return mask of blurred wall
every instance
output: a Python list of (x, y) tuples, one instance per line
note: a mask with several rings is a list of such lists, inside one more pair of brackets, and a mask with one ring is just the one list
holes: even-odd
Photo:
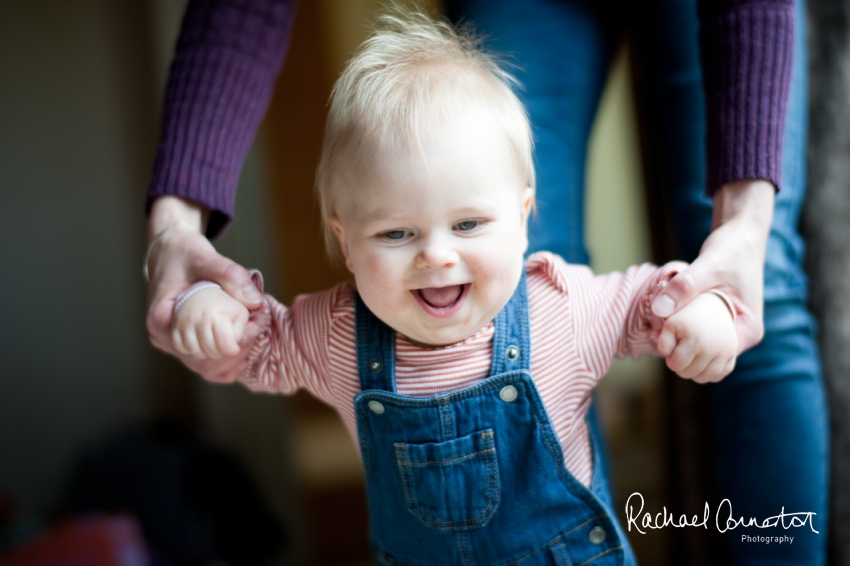
[[(48, 519), (58, 503), (72, 466), (82, 451), (125, 429), (161, 416), (176, 418), (200, 434), (203, 439), (230, 450), (244, 462), (278, 516), (291, 525), (293, 485), (288, 476), (285, 399), (250, 395), (244, 389), (208, 386), (150, 347), (144, 325), (145, 291), (140, 271), (145, 245), (143, 201), (155, 154), (166, 75), (186, 1), (166, 0), (115, 2), (111, 0), (13, 0), (0, 3), (0, 263), (0, 494), (13, 500), (17, 524), (33, 526)], [(215, 244), (228, 256), (249, 266), (261, 268), (273, 285), (275, 277), (267, 242), (264, 160), (260, 143), (249, 156), (240, 186), (238, 210), (253, 221), (241, 223)]]
[(850, 194), (850, 130), (846, 126), (850, 113), (850, 1), (814, 0), (807, 3), (810, 75), (809, 104), (808, 186), (801, 227), (806, 240), (807, 268), (811, 285), (809, 295), (811, 306), (820, 326), (818, 336), (830, 415), (831, 484), (829, 519), (830, 547), (830, 565), (850, 566), (850, 474), (850, 348), (850, 301), (847, 296), (850, 277)]
[(143, 239), (142, 192), (149, 174), (155, 131), (153, 94), (147, 55), (144, 3), (92, 0), (68, 2), (17, 0), (0, 3), (0, 224), (0, 458), (0, 490), (9, 491), (20, 508), (32, 514), (50, 505), (77, 450), (109, 430), (151, 413), (151, 399), (146, 377), (152, 368), (143, 322), (144, 289), (140, 274)]

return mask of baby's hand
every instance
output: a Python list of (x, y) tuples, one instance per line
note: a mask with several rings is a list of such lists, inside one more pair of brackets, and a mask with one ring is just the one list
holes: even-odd
[(681, 377), (691, 379), (698, 383), (718, 382), (734, 369), (738, 343), (732, 315), (724, 300), (713, 293), (703, 293), (665, 321), (657, 340), (657, 349), (666, 359), (667, 366)]
[(225, 357), (234, 356), (240, 353), (239, 340), (242, 336), (249, 318), (249, 310), (241, 303), (219, 288), (214, 286), (199, 290), (187, 298), (174, 315), (171, 337), (175, 349), (184, 354), (200, 359), (211, 359), (215, 360)]

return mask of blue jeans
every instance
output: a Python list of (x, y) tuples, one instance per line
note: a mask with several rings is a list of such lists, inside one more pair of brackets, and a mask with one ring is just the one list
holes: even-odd
[[(529, 110), (536, 140), (537, 192), (538, 216), (531, 226), (530, 250), (548, 249), (575, 263), (588, 263), (584, 242), (584, 178), (588, 138), (612, 55), (626, 26), (630, 26), (644, 86), (638, 97), (658, 170), (669, 191), (669, 209), (681, 259), (694, 260), (711, 227), (711, 202), (705, 195), (705, 115), (699, 58), (695, 0), (660, 0), (633, 5), (629, 0), (453, 0), (447, 2), (451, 17), (470, 19), (495, 51), (511, 55), (522, 68), (516, 73), (525, 88), (519, 93)], [(733, 564), (824, 564), (827, 534), (828, 442), (827, 412), (815, 338), (815, 324), (806, 306), (807, 286), (802, 266), (803, 244), (796, 227), (805, 189), (806, 87), (805, 18), (798, 2), (794, 65), (783, 152), (783, 182), (777, 197), (765, 266), (765, 340), (739, 358), (735, 372), (712, 388), (715, 492), (718, 500), (729, 498), (736, 516), (767, 518), (784, 512), (813, 511), (816, 534), (807, 528), (738, 528), (725, 534)], [(795, 536), (792, 545), (742, 542), (743, 536)]]

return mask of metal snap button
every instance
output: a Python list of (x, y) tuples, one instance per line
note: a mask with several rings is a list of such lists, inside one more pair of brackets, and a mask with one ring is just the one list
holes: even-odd
[(383, 414), (385, 411), (385, 407), (379, 402), (374, 400), (370, 400), (368, 404), (369, 409), (376, 414)]
[(516, 388), (512, 385), (505, 385), (500, 391), (499, 395), (502, 400), (506, 402), (513, 402), (518, 396), (518, 392)]
[(515, 345), (511, 345), (507, 347), (505, 354), (507, 358), (512, 361), (518, 359), (520, 354), (519, 348)]
[(590, 530), (588, 538), (591, 543), (596, 545), (600, 544), (604, 541), (606, 537), (606, 533), (603, 527), (599, 526), (596, 526)]
[(381, 360), (377, 358), (373, 358), (369, 363), (369, 368), (372, 372), (376, 373), (380, 372), (383, 368), (383, 364)]

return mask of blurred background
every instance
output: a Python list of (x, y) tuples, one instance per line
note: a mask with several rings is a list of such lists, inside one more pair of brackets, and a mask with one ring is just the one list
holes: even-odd
[[(68, 553), (80, 552), (81, 540), (120, 539), (127, 548), (125, 564), (368, 564), (367, 516), (358, 454), (335, 414), (305, 395), (285, 398), (250, 394), (241, 388), (208, 385), (150, 346), (144, 324), (145, 290), (140, 270), (146, 242), (143, 200), (155, 153), (166, 77), (186, 0), (72, 0), (5, 0), (0, 5), (0, 357), (0, 561), (38, 556), (32, 545), (48, 536), (68, 542)], [(348, 275), (325, 260), (312, 188), (328, 93), (345, 60), (365, 37), (376, 0), (302, 0), (298, 5), (289, 53), (267, 118), (244, 169), (239, 188), (236, 221), (215, 247), (241, 264), (263, 270), (269, 291), (288, 304), (296, 294), (324, 289)], [(609, 78), (592, 139), (588, 178), (589, 247), (595, 270), (604, 272), (651, 260), (628, 52), (621, 49)], [(640, 490), (651, 509), (665, 504), (667, 436), (664, 430), (664, 373), (657, 359), (618, 362), (598, 390), (598, 408), (608, 435), (620, 511), (628, 494)], [(631, 539), (643, 564), (667, 565), (670, 530), (659, 530)], [(82, 511), (86, 520), (69, 523), (70, 513)], [(439, 11), (438, 1), (424, 3)]]

